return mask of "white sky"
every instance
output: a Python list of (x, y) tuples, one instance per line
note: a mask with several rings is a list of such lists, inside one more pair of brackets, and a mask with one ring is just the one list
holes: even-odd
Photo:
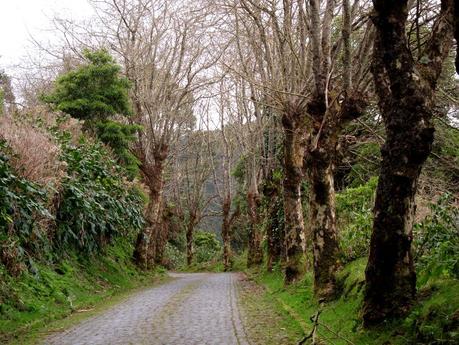
[(56, 15), (62, 17), (78, 19), (91, 16), (92, 9), (87, 0), (0, 0), (0, 70), (3, 69), (7, 71), (15, 64), (19, 63), (20, 58), (26, 55), (27, 47), (31, 46), (30, 36), (31, 35), (39, 41), (46, 40), (52, 40), (52, 36), (48, 30), (52, 19)]

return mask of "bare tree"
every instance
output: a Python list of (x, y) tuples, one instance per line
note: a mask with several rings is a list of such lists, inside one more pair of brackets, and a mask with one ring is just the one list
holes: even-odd
[[(347, 0), (342, 7), (335, 1), (266, 1), (240, 0), (227, 3), (233, 14), (237, 46), (251, 68), (239, 69), (239, 73), (264, 96), (257, 100), (269, 106), (274, 113), (281, 117), (284, 135), (284, 184), (283, 188), (285, 223), (286, 271), (286, 283), (296, 280), (304, 269), (303, 258), (306, 237), (301, 200), (301, 185), (306, 171), (310, 187), (310, 219), (313, 242), (315, 281), (316, 292), (320, 295), (331, 296), (334, 291), (334, 274), (336, 270), (338, 249), (334, 205), (334, 163), (340, 130), (349, 121), (359, 116), (365, 109), (365, 94), (369, 84), (366, 55), (371, 47), (371, 28), (365, 19), (356, 14), (366, 11), (366, 2), (355, 1), (351, 6)], [(343, 20), (341, 35), (331, 35), (338, 25), (334, 19), (339, 12)], [(357, 44), (350, 44), (352, 38)]]
[[(235, 124), (234, 104), (229, 97), (228, 84), (226, 80), (222, 79), (218, 85), (214, 93), (215, 97), (211, 109), (219, 118), (212, 120), (209, 113), (206, 123), (207, 127), (207, 144), (209, 157), (212, 165), (213, 179), (218, 201), (221, 206), (222, 223), (221, 230), (221, 234), (223, 242), (223, 261), (225, 272), (231, 268), (232, 256), (231, 244), (232, 236), (232, 227), (241, 212), (239, 207), (233, 207), (234, 189), (234, 179), (232, 175), (232, 169), (234, 164), (236, 147), (236, 140), (237, 136), (233, 132), (239, 128)], [(216, 129), (211, 129), (212, 125)]]
[(263, 259), (263, 251), (261, 246), (263, 237), (262, 229), (261, 200), (260, 187), (264, 172), (264, 166), (267, 162), (264, 152), (265, 148), (263, 144), (264, 132), (266, 129), (266, 113), (270, 112), (256, 100), (260, 97), (253, 86), (248, 83), (239, 76), (229, 74), (228, 77), (232, 79), (234, 92), (232, 96), (235, 104), (234, 116), (239, 128), (235, 133), (241, 155), (240, 162), (244, 167), (244, 173), (247, 208), (249, 222), (248, 245), (247, 266), (258, 265), (262, 263)]
[(210, 208), (212, 201), (216, 198), (213, 194), (208, 192), (207, 188), (211, 180), (211, 163), (207, 156), (207, 143), (206, 134), (199, 129), (195, 132), (190, 132), (182, 136), (181, 141), (182, 150), (175, 156), (175, 162), (172, 171), (173, 176), (170, 181), (176, 211), (183, 223), (185, 228), (187, 247), (187, 264), (192, 265), (194, 250), (193, 245), (195, 228), (205, 217), (212, 216), (213, 212)]
[(161, 237), (160, 215), (164, 183), (164, 172), (174, 147), (183, 129), (194, 128), (193, 106), (197, 100), (197, 91), (209, 81), (201, 73), (213, 65), (214, 59), (207, 54), (205, 12), (193, 9), (179, 1), (171, 0), (154, 1), (144, 0), (102, 0), (93, 2), (102, 28), (101, 36), (106, 37), (106, 42), (124, 64), (126, 74), (132, 85), (132, 101), (135, 114), (131, 121), (142, 126), (134, 150), (139, 160), (144, 182), (149, 187), (149, 202), (146, 212), (148, 225), (138, 238), (136, 246), (135, 259), (142, 266), (146, 267), (153, 264), (157, 244), (165, 242), (156, 240), (157, 236)]

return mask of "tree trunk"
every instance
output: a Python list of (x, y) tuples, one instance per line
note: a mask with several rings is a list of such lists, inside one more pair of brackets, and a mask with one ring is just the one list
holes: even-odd
[(255, 265), (260, 265), (263, 260), (263, 253), (261, 245), (262, 240), (262, 236), (260, 226), (260, 221), (258, 213), (259, 204), (260, 202), (258, 192), (254, 188), (250, 188), (247, 194), (248, 210), (250, 220), (249, 241), (247, 263), (247, 267), (251, 267)]
[(374, 219), (369, 258), (366, 270), (366, 288), (364, 296), (363, 313), (364, 325), (368, 327), (383, 322), (389, 318), (402, 316), (408, 311), (414, 299), (416, 278), (411, 250), (413, 220), (415, 211), (415, 196), (418, 180), (423, 164), (431, 152), (434, 130), (431, 120), (434, 110), (434, 91), (445, 59), (452, 44), (454, 0), (443, 0), (440, 14), (432, 28), (432, 37), (426, 44), (425, 56), (430, 61), (418, 69), (409, 49), (405, 30), (408, 14), (407, 1), (392, 1), (374, 0), (375, 12), (373, 19), (376, 29), (376, 36), (373, 55), (372, 71), (379, 100), (379, 105), (386, 129), (386, 141), (381, 150), (382, 162), (374, 209)]
[(158, 225), (158, 220), (160, 204), (160, 195), (155, 191), (150, 191), (150, 198), (145, 215), (147, 223), (146, 227), (139, 233), (137, 238), (136, 245), (134, 253), (134, 259), (137, 264), (144, 269), (148, 269), (151, 263), (151, 252), (155, 251), (154, 243), (155, 244), (156, 233)]
[[(333, 170), (333, 165), (328, 154), (324, 152), (324, 154), (319, 153), (313, 156), (313, 162), (309, 168), (310, 192), (310, 208), (309, 212), (311, 224), (311, 230), (313, 238), (314, 276), (314, 288), (316, 296), (320, 298), (330, 299), (335, 295), (336, 281), (335, 274), (338, 267), (338, 256), (339, 252), (337, 235), (335, 209), (335, 196)], [(333, 153), (335, 148), (330, 148)]]
[(231, 235), (230, 233), (231, 229), (230, 215), (231, 201), (229, 197), (225, 197), (222, 207), (223, 218), (222, 227), (223, 251), (223, 257), (224, 271), (228, 271), (231, 267)]
[(194, 250), (193, 246), (194, 232), (194, 228), (196, 220), (196, 215), (190, 212), (190, 214), (186, 232), (187, 248), (187, 266), (191, 266), (193, 259)]
[(285, 241), (286, 258), (285, 269), (285, 283), (289, 284), (299, 279), (304, 271), (304, 265), (305, 235), (302, 204), (301, 203), (301, 184), (303, 176), (302, 172), (304, 152), (304, 132), (302, 128), (298, 123), (297, 116), (288, 116), (284, 115), (282, 121), (284, 129), (284, 165), (285, 169), (284, 186)]
[(164, 205), (161, 205), (158, 217), (160, 220), (157, 227), (158, 230), (154, 239), (151, 243), (154, 247), (154, 250), (150, 251), (154, 256), (152, 256), (154, 263), (159, 265), (163, 263), (164, 253), (167, 242), (169, 238), (170, 224), (170, 220), (166, 217), (169, 217), (165, 209)]
[(282, 239), (284, 238), (283, 231), (283, 223), (279, 218), (279, 209), (283, 208), (282, 201), (280, 198), (280, 186), (273, 180), (272, 173), (271, 174), (266, 181), (263, 191), (264, 196), (270, 201), (268, 205), (267, 213), (268, 221), (266, 229), (267, 243), (268, 251), (267, 256), (267, 268), (268, 272), (272, 271), (274, 263), (280, 259), (282, 252)]
[(153, 165), (147, 166), (142, 164), (141, 169), (144, 174), (146, 182), (150, 192), (149, 195), (149, 202), (145, 214), (147, 225), (139, 234), (137, 238), (134, 254), (134, 259), (137, 264), (145, 270), (154, 265), (156, 257), (157, 247), (156, 249), (158, 235), (161, 235), (161, 229), (158, 228), (161, 227), (160, 214), (163, 184), (162, 176), (164, 167), (163, 166), (163, 161), (159, 160)]

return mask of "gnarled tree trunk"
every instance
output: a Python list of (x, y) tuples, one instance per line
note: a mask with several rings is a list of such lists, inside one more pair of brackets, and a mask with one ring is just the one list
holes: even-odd
[(301, 201), (301, 185), (303, 177), (303, 162), (305, 146), (304, 130), (301, 124), (301, 117), (293, 115), (288, 116), (284, 115), (282, 119), (282, 123), (284, 128), (284, 160), (285, 174), (283, 186), (284, 190), (285, 239), (284, 244), (286, 252), (285, 275), (285, 282), (289, 284), (299, 279), (304, 270), (304, 265), (303, 261), (305, 246), (305, 233), (303, 215), (303, 211)]
[(336, 281), (335, 275), (338, 267), (338, 257), (339, 251), (337, 235), (335, 209), (334, 171), (331, 154), (335, 151), (334, 147), (329, 147), (328, 150), (321, 152), (321, 148), (314, 154), (312, 154), (312, 162), (308, 168), (310, 185), (310, 206), (309, 215), (311, 223), (311, 227), (314, 263), (314, 289), (317, 297), (329, 299), (335, 295)]
[(145, 179), (145, 181), (149, 189), (149, 202), (145, 214), (147, 224), (144, 230), (140, 232), (137, 238), (134, 254), (134, 260), (142, 268), (147, 269), (153, 266), (156, 258), (157, 244), (156, 240), (161, 231), (161, 222), (160, 217), (161, 203), (163, 188), (163, 180), (164, 160), (160, 159), (157, 159), (154, 164), (148, 165), (142, 162), (141, 169)]
[(372, 70), (379, 99), (379, 105), (386, 128), (386, 141), (381, 150), (382, 162), (375, 203), (373, 230), (371, 241), (369, 259), (366, 270), (366, 286), (363, 309), (364, 325), (369, 326), (380, 323), (388, 318), (401, 316), (408, 311), (415, 297), (415, 284), (416, 278), (411, 250), (413, 220), (415, 209), (415, 196), (418, 180), (423, 164), (431, 152), (434, 130), (431, 120), (434, 110), (434, 91), (445, 59), (452, 44), (454, 0), (443, 0), (441, 12), (432, 29), (432, 37), (426, 44), (425, 56), (429, 62), (418, 68), (409, 49), (405, 28), (407, 23), (408, 9), (407, 1), (394, 1), (374, 0), (375, 12), (373, 19), (376, 29)]

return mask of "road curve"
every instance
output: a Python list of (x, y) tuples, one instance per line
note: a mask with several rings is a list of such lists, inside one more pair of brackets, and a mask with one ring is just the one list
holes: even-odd
[(44, 344), (49, 345), (225, 345), (248, 345), (237, 304), (237, 294), (235, 286), (237, 275), (230, 273), (197, 273), (193, 274), (171, 274), (175, 279), (168, 283), (138, 293), (100, 315), (89, 319), (78, 325), (66, 331), (54, 335), (46, 339)]

